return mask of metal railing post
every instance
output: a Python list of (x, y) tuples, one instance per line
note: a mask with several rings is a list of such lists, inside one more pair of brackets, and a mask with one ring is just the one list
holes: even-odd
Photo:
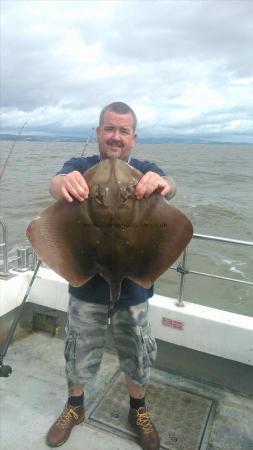
[(2, 234), (3, 238), (1, 243), (0, 246), (3, 250), (2, 252), (3, 256), (3, 262), (2, 267), (3, 269), (0, 273), (2, 276), (6, 276), (9, 274), (8, 267), (8, 231), (6, 223), (1, 219), (0, 222), (2, 229), (3, 233)]
[[(233, 282), (250, 286), (253, 286), (253, 281), (249, 281), (223, 276), (202, 272), (189, 269), (186, 269), (186, 265), (187, 257), (188, 247), (186, 247), (183, 253), (182, 258), (178, 266), (174, 266), (169, 269), (177, 271), (180, 275), (180, 282), (178, 300), (177, 298), (176, 306), (180, 307), (185, 306), (183, 300), (183, 294), (185, 283), (185, 275), (189, 274), (192, 275), (202, 276), (221, 280)], [(253, 247), (253, 241), (246, 241), (233, 239), (223, 238), (224, 237), (196, 234), (194, 232), (193, 238), (195, 239), (215, 242)]]
[(185, 283), (185, 276), (188, 272), (186, 269), (187, 254), (188, 248), (187, 246), (184, 250), (181, 261), (177, 268), (177, 272), (180, 273), (180, 280), (179, 293), (178, 300), (176, 304), (176, 306), (182, 307), (185, 306), (183, 300), (183, 291)]

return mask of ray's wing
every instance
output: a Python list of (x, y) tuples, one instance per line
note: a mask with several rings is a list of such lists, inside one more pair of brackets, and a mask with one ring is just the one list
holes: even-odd
[(151, 286), (155, 280), (175, 262), (191, 239), (193, 232), (193, 228), (191, 223), (187, 217), (180, 211), (171, 205), (163, 198), (158, 193), (148, 198), (136, 203), (136, 211), (135, 220), (132, 227), (135, 231), (130, 239), (134, 255), (133, 261), (132, 270), (128, 277), (137, 283), (147, 288)]
[(96, 274), (96, 270), (93, 255), (93, 245), (96, 239), (97, 230), (90, 221), (87, 201), (79, 202), (75, 200), (71, 203), (61, 199), (46, 209), (36, 218), (31, 222), (27, 229), (27, 237), (39, 258), (57, 273), (63, 277), (74, 286), (79, 286), (83, 284)]

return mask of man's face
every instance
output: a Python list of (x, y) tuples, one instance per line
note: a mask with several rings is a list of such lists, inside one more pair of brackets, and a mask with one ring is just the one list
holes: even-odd
[(102, 159), (113, 158), (117, 158), (126, 161), (128, 161), (131, 151), (134, 146), (137, 135), (133, 129), (133, 123), (134, 121), (132, 116), (130, 113), (126, 114), (119, 114), (109, 110), (105, 112), (103, 122), (101, 126), (97, 128), (97, 138), (99, 146), (99, 151)]

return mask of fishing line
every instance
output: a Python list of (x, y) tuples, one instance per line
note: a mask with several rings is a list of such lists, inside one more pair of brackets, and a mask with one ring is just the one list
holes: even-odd
[(8, 162), (16, 144), (18, 138), (21, 134), (23, 130), (27, 123), (26, 121), (20, 129), (16, 137), (16, 138), (13, 143), (10, 150), (9, 151), (3, 166), (0, 172), (0, 182), (4, 173)]

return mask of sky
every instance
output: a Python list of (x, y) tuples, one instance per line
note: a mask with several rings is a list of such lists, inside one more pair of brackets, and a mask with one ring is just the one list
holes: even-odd
[(214, 142), (253, 142), (253, 2), (249, 0), (162, 0), (73, 1), (1, 0), (1, 116), (1, 133), (16, 133), (26, 121), (25, 134), (83, 136), (97, 126), (99, 113), (105, 105), (114, 101), (124, 101), (134, 109), (138, 118), (138, 137), (166, 137), (170, 139), (199, 140)]

